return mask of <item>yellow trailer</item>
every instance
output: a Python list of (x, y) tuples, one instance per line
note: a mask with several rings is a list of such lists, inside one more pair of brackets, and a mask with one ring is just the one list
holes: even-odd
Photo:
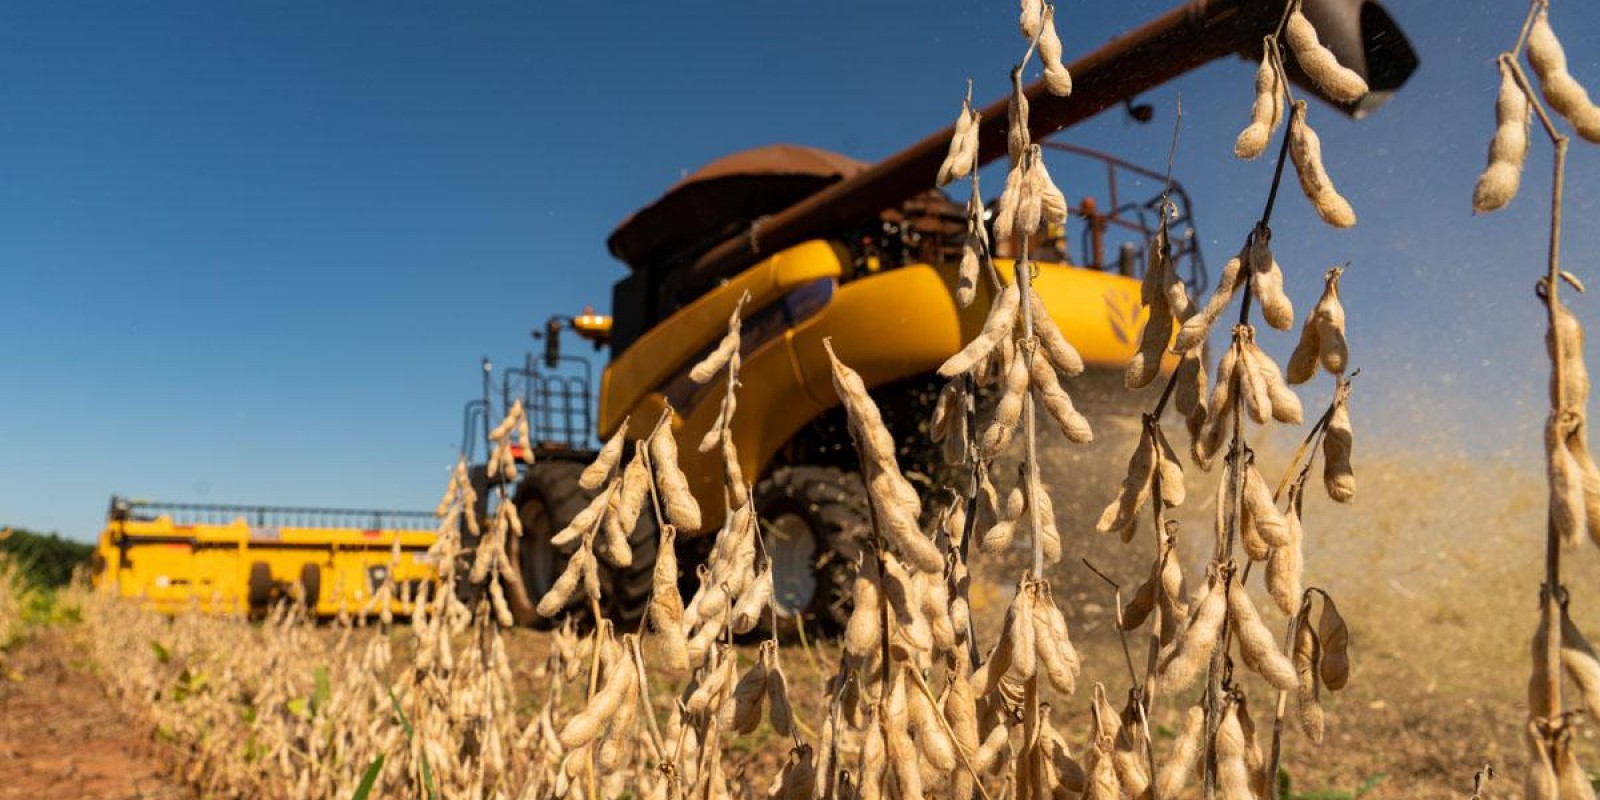
[(140, 600), (147, 609), (173, 614), (191, 608), (218, 613), (261, 613), (282, 600), (302, 600), (317, 616), (379, 611), (374, 598), (385, 581), (393, 580), (391, 612), (405, 615), (423, 583), (436, 580), (436, 571), (426, 552), (435, 540), (435, 516), (429, 512), (156, 503), (113, 498), (93, 560), (93, 583), (98, 590)]

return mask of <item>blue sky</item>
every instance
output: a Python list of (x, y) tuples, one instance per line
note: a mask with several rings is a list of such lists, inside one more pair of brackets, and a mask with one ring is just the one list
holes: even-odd
[[(509, 363), (532, 345), (526, 332), (550, 314), (609, 307), (610, 284), (625, 274), (602, 245), (613, 225), (684, 173), (724, 153), (776, 141), (809, 144), (876, 161), (950, 121), (969, 76), (983, 102), (999, 97), (1020, 46), (1012, 3), (963, 1), (605, 4), (539, 3), (10, 3), (0, 9), (0, 522), (90, 538), (111, 492), (168, 500), (426, 508), (434, 502), (459, 443), (460, 405), (475, 391), (479, 356)], [(1522, 194), (1506, 212), (1475, 220), (1467, 209), (1493, 125), (1494, 54), (1511, 43), (1526, 6), (1518, 0), (1388, 2), (1420, 52), (1424, 66), (1393, 104), (1359, 124), (1313, 106), (1332, 175), (1362, 217), (1353, 232), (1324, 228), (1290, 184), (1276, 218), (1274, 244), (1302, 310), (1315, 301), (1324, 267), (1351, 259), (1344, 285), (1356, 365), (1364, 369), (1355, 413), (1363, 447), (1450, 447), (1533, 463), (1543, 400), (1542, 321), (1530, 287), (1542, 264), (1550, 148), (1536, 136)], [(1186, 110), (1176, 173), (1193, 194), (1207, 257), (1219, 265), (1241, 242), (1263, 199), (1270, 166), (1231, 158), (1231, 141), (1248, 116), (1253, 66), (1234, 59), (1215, 63), (1140, 98), (1157, 106), (1156, 123), (1137, 127), (1115, 111), (1058, 136), (1158, 167), (1165, 159), (1175, 96)], [(1600, 282), (1600, 151), (1575, 141), (1569, 163), (1565, 264), (1592, 283)], [(1170, 1), (1064, 2), (1058, 15), (1069, 58), (1167, 9)], [(1594, 4), (1557, 0), (1553, 16), (1579, 78), (1599, 90), (1600, 37)], [(1269, 350), (1286, 356), (1292, 335), (1264, 334)], [(1075, 198), (1104, 191), (1087, 180), (1064, 188)], [(1594, 299), (1574, 301), (1581, 320), (1595, 319)]]

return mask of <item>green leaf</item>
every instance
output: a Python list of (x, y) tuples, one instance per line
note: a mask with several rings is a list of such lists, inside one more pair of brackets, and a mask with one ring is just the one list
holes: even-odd
[(309, 719), (309, 702), (307, 698), (295, 698), (290, 700), (286, 704), (286, 709), (293, 715), (302, 719)]
[[(409, 743), (414, 737), (414, 731), (401, 706), (391, 686), (388, 691), (392, 706), (403, 727)], [(425, 748), (421, 755), (421, 764), (425, 789), (430, 800), (434, 800), (437, 796), (430, 766)]]
[(388, 692), (393, 709), (401, 724), (409, 742), (414, 736), (414, 731), (409, 721), (400, 705), (392, 687), (389, 687)]
[(385, 760), (385, 754), (379, 754), (368, 766), (359, 785), (352, 796), (352, 800), (366, 800), (374, 787), (377, 780), (381, 773)]
[(1367, 778), (1356, 790), (1353, 794), (1353, 798), (1358, 798), (1374, 790), (1375, 788), (1389, 777), (1389, 773), (1375, 773)]
[(170, 651), (163, 645), (159, 641), (151, 640), (150, 645), (158, 662), (164, 665), (170, 663), (172, 657)]
[(331, 684), (328, 669), (324, 666), (317, 666), (314, 675), (314, 689), (310, 699), (310, 712), (314, 715), (326, 707), (331, 697)]

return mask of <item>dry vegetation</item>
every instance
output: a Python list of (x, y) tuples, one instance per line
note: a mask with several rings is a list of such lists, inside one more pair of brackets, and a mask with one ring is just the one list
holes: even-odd
[[(1125, 382), (1164, 389), (1133, 430), (1091, 429), (1068, 393), (1083, 364), (1034, 296), (1025, 260), (1009, 283), (992, 262), (976, 172), (978, 119), (965, 104), (938, 183), (971, 179), (970, 226), (957, 300), (994, 299), (981, 333), (939, 370), (949, 381), (931, 428), (967, 482), (930, 499), (906, 481), (873, 401), (848, 363), (832, 362), (869, 496), (872, 539), (853, 587), (855, 606), (842, 643), (807, 647), (757, 637), (774, 615), (772, 568), (729, 434), (740, 379), (738, 310), (720, 347), (693, 372), (696, 381), (726, 380), (721, 419), (697, 446), (725, 454), (726, 518), (705, 565), (675, 564), (673, 538), (700, 525), (665, 415), (629, 454), (619, 432), (583, 477), (597, 499), (555, 539), (573, 555), (537, 614), (600, 609), (599, 563), (627, 564), (629, 531), (652, 519), (661, 537), (653, 596), (639, 632), (567, 625), (550, 635), (513, 630), (505, 583), (519, 580), (503, 544), (522, 531), (503, 491), (479, 532), (463, 464), (439, 507), (442, 581), (403, 628), (384, 611), (317, 629), (288, 607), (263, 624), (192, 615), (169, 621), (102, 598), (86, 598), (85, 638), (114, 698), (181, 757), (184, 777), (209, 796), (264, 797), (862, 798), (1275, 797), (1286, 774), (1296, 797), (1466, 796), (1482, 762), (1527, 769), (1529, 797), (1593, 798), (1576, 756), (1594, 750), (1575, 708), (1600, 712), (1600, 667), (1570, 620), (1595, 622), (1593, 605), (1568, 607), (1566, 590), (1544, 590), (1526, 735), (1517, 722), (1521, 682), (1505, 677), (1523, 650), (1531, 585), (1594, 584), (1594, 559), (1552, 563), (1584, 529), (1600, 538), (1600, 475), (1587, 455), (1581, 329), (1558, 300), (1559, 187), (1543, 294), (1551, 313), (1550, 514), (1535, 479), (1482, 464), (1366, 456), (1356, 507), (1349, 351), (1337, 269), (1280, 268), (1271, 250), (1271, 201), (1208, 299), (1190, 297), (1168, 261), (1165, 222), (1149, 256), (1142, 293), (1151, 321)], [(1525, 47), (1551, 107), (1585, 133), (1598, 113), (1569, 73), (1538, 1), (1517, 47), (1500, 60), (1499, 128), (1474, 203), (1481, 211), (1503, 206), (1515, 194), (1533, 115), (1566, 147), (1517, 60)], [(1071, 92), (1052, 7), (1025, 0), (1020, 20), (1028, 51), (1013, 73), (1008, 173), (995, 218), (996, 237), (1026, 239), (1067, 211), (1028, 133), (1020, 76), (1037, 49), (1052, 92)], [(1277, 36), (1267, 38), (1249, 124), (1235, 146), (1240, 158), (1257, 158), (1282, 134), (1274, 175), (1291, 163), (1314, 211), (1331, 226), (1353, 226), (1356, 213), (1334, 188), (1303, 101), (1292, 96)], [(1295, 9), (1285, 17), (1282, 43), (1330, 95), (1365, 93)], [(494, 433), (494, 470), (513, 470), (510, 442), (527, 434), (519, 405)], [(1256, 320), (1300, 339), (1283, 369), (1256, 344)], [(1330, 405), (1307, 413), (1293, 387), (1325, 374)], [(1550, 561), (1541, 563), (1526, 533), (1542, 516), (1550, 519)], [(703, 574), (697, 594), (678, 595), (679, 568)], [(1214, 362), (1206, 344), (1216, 326), (1232, 335)], [(999, 400), (981, 416), (967, 400), (983, 388)], [(1563, 702), (1563, 669), (1577, 698)], [(13, 618), (0, 591), (0, 626)], [(1290, 296), (1316, 301), (1298, 315)]]

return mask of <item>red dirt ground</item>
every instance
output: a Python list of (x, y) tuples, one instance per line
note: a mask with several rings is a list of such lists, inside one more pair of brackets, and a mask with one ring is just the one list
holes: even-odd
[(160, 750), (143, 731), (131, 727), (104, 694), (100, 683), (60, 630), (43, 629), (36, 638), (0, 657), (0, 798), (63, 798), (106, 799), (193, 798), (193, 792), (168, 777), (169, 769)]

